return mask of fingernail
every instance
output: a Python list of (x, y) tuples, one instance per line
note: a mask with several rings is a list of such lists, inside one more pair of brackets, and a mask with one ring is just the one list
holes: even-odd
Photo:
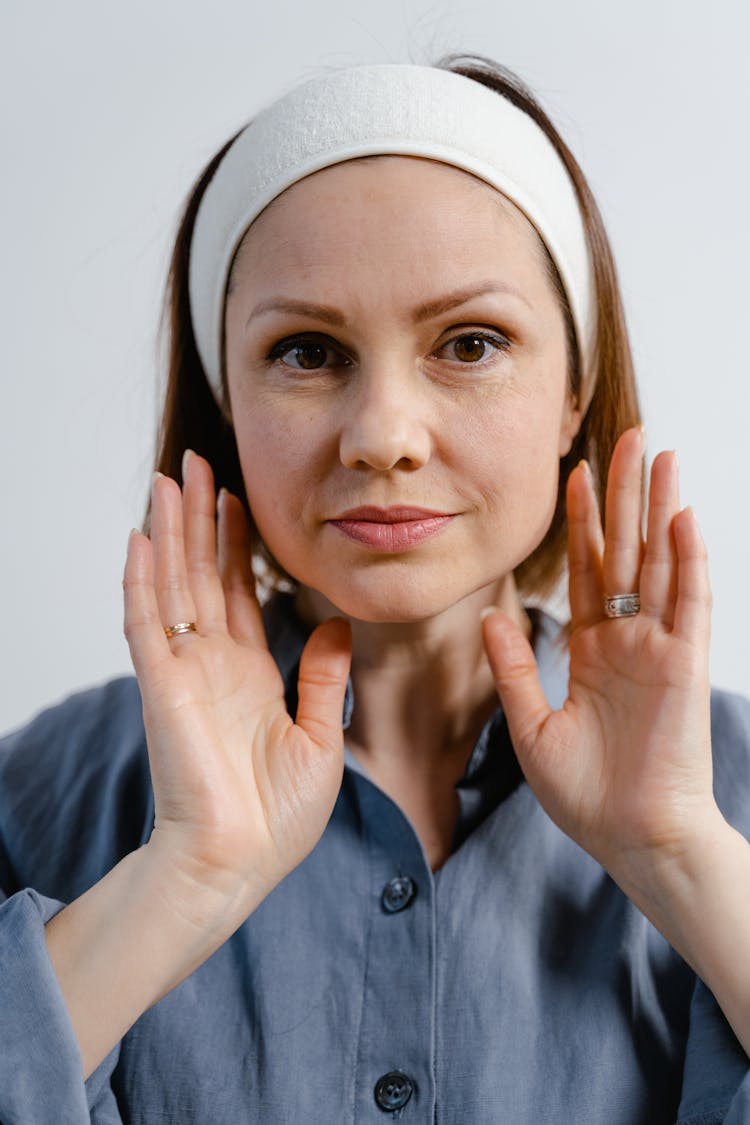
[(190, 461), (193, 455), (193, 451), (189, 448), (184, 451), (181, 464), (181, 467), (183, 479), (185, 478)]
[(577, 467), (582, 469), (588, 478), (591, 479), (592, 477), (592, 471), (589, 462), (585, 459), (581, 459), (578, 463)]
[(152, 480), (152, 488), (158, 479), (165, 477), (164, 474), (158, 471), (153, 473)]
[(497, 612), (497, 607), (493, 606), (489, 606), (482, 609), (480, 613), (480, 620), (482, 621), (492, 614)]

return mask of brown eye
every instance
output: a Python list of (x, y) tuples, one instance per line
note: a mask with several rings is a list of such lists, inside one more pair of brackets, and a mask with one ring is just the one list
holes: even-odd
[(508, 351), (509, 343), (503, 337), (485, 333), (471, 333), (457, 337), (450, 341), (444, 346), (453, 348), (453, 355), (463, 364), (476, 364), (481, 365), (491, 358), (487, 353), (488, 348), (496, 351)]
[[(303, 372), (317, 372), (329, 367), (348, 366), (349, 362), (340, 350), (324, 339), (320, 339), (314, 336), (298, 336), (284, 339), (274, 345), (266, 357), (269, 362), (280, 362), (292, 371)], [(287, 358), (290, 354), (294, 357), (292, 361)]]
[(298, 365), (301, 370), (315, 370), (324, 365), (328, 349), (325, 345), (315, 341), (300, 341), (287, 345), (279, 345), (272, 354), (273, 358), (282, 358), (292, 353), (298, 364), (288, 364), (292, 366)]
[(455, 353), (460, 360), (470, 362), (477, 362), (484, 358), (484, 353), (486, 345), (486, 341), (481, 337), (477, 336), (465, 336), (458, 339), (455, 344)]

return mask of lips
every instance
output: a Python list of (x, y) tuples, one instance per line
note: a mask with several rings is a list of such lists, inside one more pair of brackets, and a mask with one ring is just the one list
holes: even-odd
[(386, 553), (398, 553), (413, 548), (442, 531), (456, 516), (452, 513), (446, 513), (413, 506), (394, 506), (386, 508), (368, 505), (347, 510), (328, 522), (349, 539), (375, 551)]
[(393, 506), (386, 508), (371, 505), (367, 505), (347, 510), (336, 517), (335, 520), (358, 520), (382, 523), (395, 523), (439, 517), (443, 518), (452, 514), (413, 506)]

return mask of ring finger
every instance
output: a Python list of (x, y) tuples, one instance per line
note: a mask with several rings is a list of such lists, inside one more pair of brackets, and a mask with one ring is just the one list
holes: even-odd
[[(180, 488), (173, 479), (156, 474), (152, 487), (151, 526), (151, 538), (154, 556), (154, 584), (161, 622), (165, 628), (179, 624), (195, 622), (196, 617), (195, 604), (191, 593), (186, 569), (183, 525), (182, 498)], [(169, 641), (173, 645), (184, 642), (190, 634), (180, 634)]]

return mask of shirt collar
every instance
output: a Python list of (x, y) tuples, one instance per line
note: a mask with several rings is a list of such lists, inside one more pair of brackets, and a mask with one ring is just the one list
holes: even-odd
[[(516, 786), (522, 776), (516, 761), (503, 712), (498, 700), (498, 709), (484, 726), (470, 756), (463, 776), (456, 785), (462, 808), (473, 803), (486, 789), (495, 789), (501, 777), (503, 790)], [(297, 678), (301, 652), (312, 629), (296, 612), (293, 593), (276, 592), (265, 605), (262, 611), (270, 650), (279, 668), (285, 687), (285, 699), (291, 715), (295, 715), (297, 706)], [(536, 606), (526, 606), (532, 622), (532, 644), (537, 662), (541, 686), (551, 707), (556, 709), (562, 706), (567, 694), (568, 657), (561, 623), (546, 611)], [(343, 708), (342, 723), (345, 732), (350, 725), (354, 702), (351, 677), (347, 684)], [(364, 777), (368, 777), (366, 769), (344, 744), (344, 764)]]

